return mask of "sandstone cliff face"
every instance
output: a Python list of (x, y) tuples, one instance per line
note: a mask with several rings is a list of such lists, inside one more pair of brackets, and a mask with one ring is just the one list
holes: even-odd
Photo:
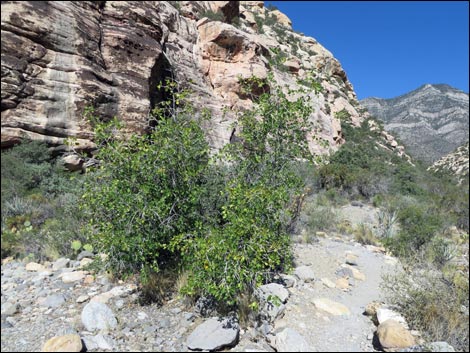
[(154, 105), (162, 98), (156, 90), (157, 83), (171, 75), (194, 92), (192, 99), (197, 108), (209, 108), (213, 116), (205, 128), (212, 147), (218, 148), (229, 141), (236, 116), (234, 110), (251, 106), (251, 101), (240, 93), (239, 77), (247, 78), (253, 75), (264, 77), (271, 71), (278, 83), (294, 86), (297, 79), (312, 76), (323, 86), (323, 92), (315, 97), (316, 110), (311, 118), (317, 128), (312, 133), (317, 140), (311, 143), (312, 152), (325, 153), (336, 150), (343, 142), (340, 123), (334, 114), (343, 110), (347, 111), (353, 124), (359, 124), (362, 119), (354, 90), (339, 62), (313, 38), (293, 32), (289, 18), (277, 10), (269, 12), (260, 1), (230, 1), (128, 2), (124, 1), (70, 2), (2, 2), (1, 110), (2, 147), (9, 147), (24, 138), (43, 140), (60, 149), (66, 149), (64, 142), (70, 137), (75, 140), (75, 150), (90, 150), (94, 148), (93, 135), (89, 124), (83, 116), (84, 108), (92, 105), (104, 119), (116, 116), (124, 122), (127, 132), (144, 132), (148, 126), (148, 116)]
[(431, 163), (451, 152), (469, 140), (469, 98), (468, 94), (447, 85), (434, 85), (426, 84), (414, 91), (392, 99), (368, 98), (360, 102), (371, 114), (384, 121), (385, 130), (391, 132), (406, 144), (408, 152), (414, 157)]

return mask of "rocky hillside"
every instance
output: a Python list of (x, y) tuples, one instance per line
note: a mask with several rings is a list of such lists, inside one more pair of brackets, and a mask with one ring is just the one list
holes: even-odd
[(426, 84), (415, 90), (406, 94), (392, 99), (368, 98), (361, 101), (362, 105), (367, 108), (370, 113), (385, 122), (385, 129), (401, 139), (407, 147), (408, 151), (412, 156), (427, 162), (431, 163), (451, 152), (469, 140), (469, 95), (448, 85), (442, 84)]
[(170, 76), (192, 91), (196, 111), (206, 107), (213, 113), (206, 129), (211, 145), (216, 148), (228, 142), (233, 133), (232, 124), (235, 120), (235, 110), (252, 106), (252, 102), (240, 89), (239, 79), (254, 76), (266, 78), (270, 71), (278, 83), (293, 86), (298, 79), (313, 78), (320, 86), (321, 94), (312, 93), (317, 108), (311, 118), (316, 127), (312, 134), (311, 150), (317, 153), (335, 151), (344, 142), (338, 113), (347, 114), (353, 124), (359, 124), (362, 119), (354, 90), (340, 64), (333, 55), (313, 38), (293, 31), (289, 18), (278, 10), (268, 10), (262, 1), (180, 1), (128, 2), (124, 1), (72, 2), (2, 2), (1, 38), (2, 42), (1, 147), (9, 147), (25, 137), (45, 141), (62, 149), (67, 138), (73, 138), (77, 151), (94, 149), (93, 136), (89, 122), (83, 117), (85, 108), (91, 106), (104, 118), (116, 116), (124, 122), (128, 132), (143, 132), (147, 128), (149, 114), (155, 104), (165, 98), (155, 89), (158, 83)]
[(460, 177), (464, 177), (469, 175), (469, 145), (468, 141), (465, 145), (461, 146), (451, 153), (443, 157), (434, 163), (429, 169), (436, 171), (450, 171), (451, 173)]

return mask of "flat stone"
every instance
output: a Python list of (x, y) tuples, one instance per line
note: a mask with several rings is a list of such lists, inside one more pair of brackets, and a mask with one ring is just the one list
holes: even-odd
[(392, 320), (396, 321), (400, 323), (406, 328), (408, 328), (408, 325), (405, 318), (402, 315), (395, 311), (391, 309), (384, 306), (378, 308), (376, 312), (377, 320), (379, 324), (381, 324), (388, 320)]
[(187, 340), (187, 345), (189, 349), (196, 350), (209, 350), (209, 351), (221, 349), (225, 347), (230, 347), (236, 344), (239, 334), (239, 327), (238, 323), (231, 319), (227, 318), (210, 318), (196, 328), (189, 336)]
[(357, 266), (357, 256), (353, 254), (349, 253), (348, 253), (345, 260), (346, 264)]
[(342, 289), (344, 290), (349, 289), (349, 283), (348, 279), (343, 277), (336, 280), (335, 284), (337, 288)]
[(61, 294), (55, 294), (47, 297), (46, 298), (41, 304), (41, 306), (43, 306), (51, 308), (56, 308), (60, 306), (64, 303), (65, 303), (65, 299), (63, 295)]
[(137, 287), (136, 285), (132, 284), (127, 284), (129, 285), (115, 287), (110, 290), (106, 292), (96, 296), (91, 299), (91, 302), (96, 302), (107, 303), (111, 298), (118, 297), (122, 297), (131, 294), (136, 291)]
[(313, 351), (303, 336), (295, 330), (291, 328), (286, 328), (275, 336), (275, 347), (278, 352), (311, 352)]
[(17, 303), (6, 302), (1, 304), (1, 316), (9, 316), (13, 315), (18, 312), (19, 306), (19, 304)]
[(55, 261), (52, 265), (52, 269), (55, 271), (59, 270), (63, 268), (65, 268), (69, 265), (70, 261), (70, 259), (66, 258), (59, 258), (59, 259)]
[(114, 348), (114, 341), (110, 337), (100, 334), (93, 336), (87, 336), (83, 337), (83, 340), (88, 351), (89, 350), (113, 350)]
[(409, 331), (400, 323), (394, 320), (387, 320), (379, 325), (377, 329), (377, 336), (382, 347), (385, 349), (406, 348), (414, 345), (415, 341), (413, 337)]
[(326, 278), (322, 278), (321, 281), (326, 287), (330, 288), (334, 288), (336, 287), (335, 283), (333, 283), (330, 279)]
[(37, 272), (44, 271), (45, 269), (46, 268), (42, 265), (34, 262), (29, 262), (25, 267), (26, 271)]
[(86, 271), (76, 271), (72, 272), (67, 272), (63, 273), (58, 277), (61, 277), (64, 284), (65, 283), (71, 283), (83, 280), (85, 277), (87, 273)]
[(77, 257), (77, 261), (81, 261), (84, 258), (93, 258), (94, 256), (95, 255), (91, 252), (87, 251), (83, 251), (79, 253)]
[(316, 308), (324, 311), (330, 314), (335, 316), (348, 315), (350, 314), (350, 310), (347, 307), (340, 303), (331, 300), (326, 298), (314, 298), (313, 301), (312, 301)]
[(89, 300), (90, 297), (87, 295), (83, 295), (79, 296), (76, 300), (77, 303), (82, 303)]
[(300, 266), (295, 269), (294, 273), (297, 277), (305, 282), (310, 282), (314, 281), (315, 276), (314, 274), (313, 267), (311, 266)]
[(289, 296), (289, 293), (285, 287), (279, 284), (275, 283), (268, 283), (270, 284), (263, 285), (258, 288), (257, 291), (262, 300), (267, 301), (274, 301), (269, 299), (271, 297), (277, 297), (282, 303), (286, 303)]
[(75, 334), (67, 334), (69, 335), (57, 336), (52, 338), (47, 341), (42, 348), (42, 352), (78, 352), (82, 351), (83, 347), (81, 340), (79, 335)]
[(338, 273), (336, 274), (342, 274), (343, 276), (347, 276), (352, 277), (357, 280), (365, 281), (366, 280), (366, 276), (356, 268), (346, 264), (342, 264), (340, 270), (336, 272)]
[(83, 324), (88, 331), (101, 330), (107, 330), (112, 329), (117, 327), (117, 321), (112, 311), (106, 304), (97, 302), (89, 302), (84, 308), (81, 315), (81, 319)]

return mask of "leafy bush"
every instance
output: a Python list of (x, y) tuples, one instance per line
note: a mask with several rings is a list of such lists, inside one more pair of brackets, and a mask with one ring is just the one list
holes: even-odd
[[(97, 156), (101, 161), (100, 167), (90, 177), (82, 204), (89, 217), (89, 229), (93, 235), (95, 248), (108, 254), (108, 268), (118, 276), (138, 272), (147, 284), (155, 272), (181, 266), (188, 277), (182, 291), (190, 295), (204, 295), (232, 305), (242, 293), (249, 292), (277, 272), (288, 268), (291, 259), (289, 235), (287, 231), (293, 215), (291, 205), (302, 188), (301, 180), (294, 172), (297, 158), (309, 159), (306, 136), (310, 128), (308, 119), (313, 109), (306, 95), (291, 102), (279, 87), (273, 87), (267, 92), (256, 95), (256, 107), (252, 110), (241, 113), (238, 122), (238, 141), (228, 145), (211, 159), (204, 135), (187, 102), (187, 93), (179, 90), (176, 83), (167, 81), (164, 88), (171, 92), (171, 99), (160, 103), (155, 112), (155, 126), (148, 136), (133, 136), (126, 140), (117, 138), (119, 125), (115, 121), (108, 124), (96, 122), (96, 137), (101, 146)], [(247, 95), (252, 94), (252, 87), (266, 84), (265, 80), (254, 78), (244, 81)]]
[[(171, 243), (177, 235), (185, 237), (201, 228), (201, 216), (198, 212), (199, 201), (203, 188), (203, 174), (208, 165), (209, 149), (202, 130), (197, 121), (191, 119), (191, 111), (184, 103), (187, 92), (175, 92), (170, 101), (163, 101), (153, 112), (156, 125), (150, 134), (141, 136), (133, 135), (127, 140), (117, 138), (113, 133), (121, 125), (115, 120), (109, 123), (99, 123), (95, 118), (96, 130), (96, 139), (100, 146), (96, 157), (101, 160), (101, 166), (91, 176), (87, 184), (87, 191), (83, 196), (83, 208), (89, 216), (89, 225), (96, 249), (108, 254), (108, 267), (119, 276), (139, 272), (145, 277), (176, 260), (178, 255)], [(166, 86), (160, 85), (160, 89), (170, 92), (177, 90), (176, 82), (167, 81)]]
[[(312, 107), (306, 95), (291, 102), (280, 87), (272, 85), (270, 91), (257, 96), (255, 109), (243, 112), (238, 120), (239, 128), (239, 142), (227, 145), (222, 152), (222, 159), (230, 162), (229, 176), (223, 192), (227, 200), (221, 209), (222, 223), (217, 227), (210, 227), (204, 237), (200, 237), (194, 242), (184, 244), (184, 250), (191, 253), (190, 273), (188, 293), (193, 294), (199, 292), (211, 295), (217, 299), (234, 304), (238, 295), (251, 291), (258, 285), (263, 283), (275, 273), (288, 268), (291, 260), (290, 241), (288, 229), (293, 213), (289, 206), (302, 189), (302, 181), (295, 173), (293, 161), (299, 158), (310, 159), (306, 138), (310, 126), (308, 118), (312, 111)], [(250, 91), (253, 83), (246, 81), (246, 89)], [(261, 83), (259, 79), (253, 77), (253, 81)]]

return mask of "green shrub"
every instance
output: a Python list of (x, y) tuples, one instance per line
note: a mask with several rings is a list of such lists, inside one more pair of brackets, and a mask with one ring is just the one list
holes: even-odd
[(442, 219), (435, 213), (433, 209), (421, 204), (412, 204), (403, 208), (398, 211), (398, 219), (400, 226), (400, 231), (396, 237), (389, 239), (388, 238), (386, 243), (396, 255), (407, 257), (413, 256), (414, 253), (427, 243), (432, 240), (436, 233), (442, 229)]
[[(309, 130), (308, 118), (312, 111), (311, 104), (306, 96), (290, 102), (281, 87), (277, 87), (271, 82), (271, 90), (257, 97), (255, 109), (242, 113), (238, 120), (239, 128), (239, 142), (227, 145), (222, 152), (222, 159), (230, 162), (231, 166), (223, 192), (226, 202), (221, 208), (222, 221), (218, 227), (208, 227), (204, 235), (196, 238), (195, 242), (183, 242), (182, 238), (179, 243), (184, 245), (182, 251), (190, 253), (188, 266), (190, 271), (186, 293), (191, 294), (202, 293), (228, 303), (235, 303), (237, 297), (243, 293), (249, 292), (279, 271), (284, 271), (289, 268), (291, 259), (290, 240), (288, 229), (293, 213), (290, 207), (296, 195), (300, 194), (303, 185), (300, 177), (295, 174), (296, 159), (312, 160), (307, 147), (306, 134)], [(247, 89), (250, 90), (253, 82), (246, 82)], [(262, 81), (253, 77), (254, 84)]]
[(176, 236), (186, 237), (201, 229), (201, 216), (198, 212), (199, 201), (203, 191), (203, 174), (209, 162), (209, 148), (198, 121), (192, 119), (192, 110), (185, 103), (187, 92), (178, 92), (176, 83), (168, 80), (164, 86), (160, 84), (159, 88), (169, 93), (174, 92), (171, 100), (161, 102), (153, 112), (156, 125), (149, 135), (138, 136), (134, 135), (126, 140), (119, 139), (112, 135), (114, 129), (119, 129), (120, 125), (116, 120), (106, 124), (100, 123), (95, 119), (96, 140), (101, 145), (96, 157), (101, 160), (101, 165), (90, 177), (83, 199), (83, 207), (89, 218), (89, 224), (94, 243), (94, 248), (101, 252), (108, 254), (108, 266), (117, 276), (140, 272), (143, 278), (178, 260), (179, 254), (170, 244)]

